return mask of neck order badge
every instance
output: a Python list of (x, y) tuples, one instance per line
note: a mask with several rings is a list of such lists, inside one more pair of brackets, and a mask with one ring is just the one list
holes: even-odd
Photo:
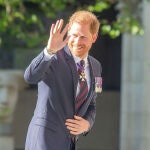
[(88, 93), (88, 87), (87, 82), (85, 76), (84, 69), (85, 65), (85, 61), (83, 60), (81, 60), (80, 63), (77, 63), (78, 68), (78, 72), (79, 78), (80, 89), (79, 93), (76, 98), (75, 107), (76, 113), (78, 110), (85, 101)]

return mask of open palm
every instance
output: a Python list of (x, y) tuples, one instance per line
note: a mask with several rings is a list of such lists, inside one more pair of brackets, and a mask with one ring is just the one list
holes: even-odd
[(56, 52), (64, 47), (68, 41), (69, 37), (64, 38), (68, 30), (68, 26), (67, 24), (63, 30), (62, 29), (64, 23), (63, 19), (59, 19), (61, 20), (57, 20), (56, 23), (51, 25), (50, 34), (49, 41), (48, 39), (47, 49), (54, 50), (52, 51)]

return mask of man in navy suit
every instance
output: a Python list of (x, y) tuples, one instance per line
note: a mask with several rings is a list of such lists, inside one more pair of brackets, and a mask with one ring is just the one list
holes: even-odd
[[(100, 24), (98, 20), (94, 14), (90, 12), (86, 11), (77, 11), (71, 16), (67, 25), (63, 28), (64, 19), (57, 20), (56, 23), (51, 25), (50, 36), (46, 47), (37, 57), (33, 59), (31, 63), (27, 68), (25, 72), (24, 77), (27, 82), (31, 84), (38, 84), (38, 93), (37, 102), (33, 117), (30, 123), (28, 130), (25, 148), (25, 150), (76, 150), (76, 143), (80, 135), (85, 135), (89, 132), (93, 125), (95, 119), (96, 111), (96, 100), (97, 92), (101, 92), (101, 65), (96, 59), (89, 55), (89, 51), (91, 48), (92, 44), (96, 41)], [(80, 59), (85, 61), (84, 70), (83, 81), (87, 80), (86, 81), (86, 90), (87, 91), (83, 90), (87, 96), (82, 100), (83, 93), (81, 94), (80, 99), (82, 103), (76, 107), (77, 96), (80, 92), (79, 78), (81, 77), (78, 73), (78, 68)]]

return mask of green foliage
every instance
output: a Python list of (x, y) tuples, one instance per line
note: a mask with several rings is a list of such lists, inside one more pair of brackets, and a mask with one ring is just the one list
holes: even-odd
[(97, 12), (101, 12), (106, 9), (110, 8), (110, 3), (109, 3), (105, 1), (98, 1), (93, 5), (89, 5), (87, 8), (88, 10), (94, 12), (92, 11)]
[(114, 4), (116, 9), (119, 13), (118, 17), (111, 21), (104, 17), (100, 18), (101, 26), (101, 34), (108, 34), (112, 38), (116, 38), (121, 34), (125, 32), (129, 32), (134, 35), (137, 34), (141, 35), (144, 33), (141, 22), (139, 6), (141, 2), (140, 0), (135, 0), (134, 2), (129, 0), (95, 0), (93, 1), (87, 0), (88, 4), (84, 5), (79, 5), (80, 1), (76, 2), (75, 0), (16, 0), (0, 0), (0, 46), (4, 49), (10, 49), (13, 47), (26, 47), (31, 48), (45, 44), (44, 41), (46, 42), (48, 37), (47, 31), (46, 29), (45, 20), (51, 19), (55, 19), (56, 15), (62, 10), (67, 9), (65, 8), (72, 7), (69, 9), (86, 9), (94, 12), (100, 14), (110, 9)]
[(44, 1), (38, 0), (0, 0), (0, 46), (4, 49), (12, 49), (12, 47), (18, 47), (20, 46), (32, 48), (33, 47), (39, 46), (42, 44), (44, 44), (42, 40), (41, 39), (45, 40), (48, 35), (46, 32), (45, 24), (45, 20), (51, 18), (51, 19), (55, 18), (57, 13), (62, 10), (65, 9), (66, 5), (70, 4), (74, 1), (72, 0), (42, 0)]
[[(102, 34), (106, 34), (110, 36), (111, 38), (115, 38), (119, 36), (121, 34), (125, 32), (128, 32), (132, 34), (133, 35), (143, 35), (144, 33), (144, 32), (141, 21), (140, 15), (136, 15), (142, 11), (139, 8), (140, 3), (141, 5), (141, 1), (138, 0), (133, 2), (129, 0), (120, 0), (122, 1), (116, 0), (96, 0), (96, 3), (93, 5), (88, 6), (86, 9), (94, 12), (98, 12), (100, 13), (108, 9), (113, 5), (117, 6), (116, 7), (115, 9), (119, 11), (119, 14), (116, 19), (110, 22), (110, 21), (105, 18), (102, 18), (101, 21), (101, 30)], [(120, 5), (122, 6), (119, 6)]]

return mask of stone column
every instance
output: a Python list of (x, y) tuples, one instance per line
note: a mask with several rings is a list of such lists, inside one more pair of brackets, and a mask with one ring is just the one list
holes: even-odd
[(23, 78), (23, 71), (15, 70), (0, 70), (0, 150), (14, 150), (14, 140), (12, 128), (13, 116), (14, 118), (13, 114), (15, 110), (16, 104), (17, 103), (19, 90), (26, 86)]
[(145, 33), (144, 36), (134, 36), (127, 34), (123, 34), (122, 57), (122, 74), (121, 95), (121, 102), (120, 135), (120, 150), (150, 150), (150, 18), (150, 2), (143, 2), (143, 13), (142, 15)]

